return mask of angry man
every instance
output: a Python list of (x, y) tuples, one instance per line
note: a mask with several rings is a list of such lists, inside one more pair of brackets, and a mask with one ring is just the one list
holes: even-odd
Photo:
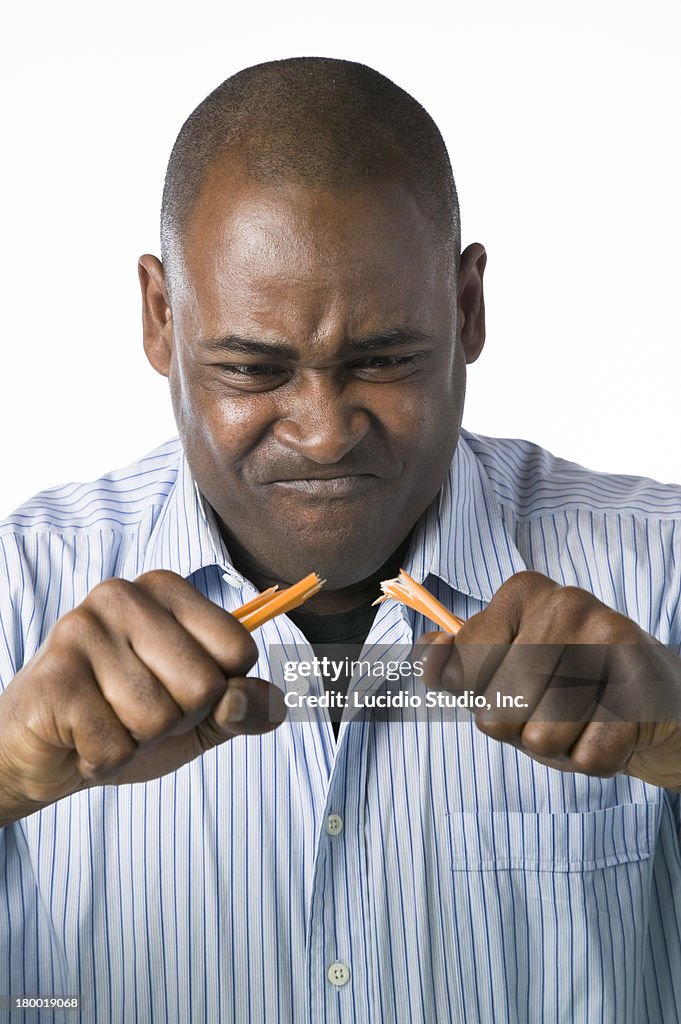
[[(467, 367), (484, 348), (484, 248), (476, 242), (461, 250), (457, 196), (444, 141), (426, 110), (396, 85), (363, 64), (301, 57), (249, 67), (220, 85), (187, 119), (172, 151), (163, 194), (160, 257), (139, 259), (145, 351), (153, 367), (167, 378), (180, 438), (95, 482), (52, 489), (22, 506), (0, 528), (0, 994), (12, 1019), (57, 1019), (15, 1001), (28, 996), (79, 996), (81, 1019), (94, 1022), (558, 1022), (662, 1023), (681, 1016), (681, 715), (681, 489), (640, 479), (593, 474), (524, 442), (479, 437), (461, 429)], [(523, 696), (523, 720), (499, 721), (484, 715), (345, 716), (339, 725), (320, 708), (309, 723), (289, 717), (270, 662), (277, 645), (309, 658), (320, 645), (373, 645), (406, 652), (433, 624), (391, 600), (375, 608), (380, 582), (403, 567), (466, 624), (457, 636), (426, 636), (425, 682), (432, 688)], [(315, 569), (327, 584), (308, 604), (250, 634), (230, 613), (271, 584), (290, 584)], [(538, 713), (558, 695), (569, 650), (603, 644), (610, 651), (595, 676), (599, 694), (570, 719)], [(659, 721), (644, 712), (654, 663), (654, 692), (672, 712)]]

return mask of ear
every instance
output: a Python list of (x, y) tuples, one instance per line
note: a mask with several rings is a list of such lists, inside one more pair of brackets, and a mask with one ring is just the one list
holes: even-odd
[(459, 334), (467, 363), (472, 363), (477, 359), (483, 348), (485, 340), (485, 315), (483, 285), (483, 278), (487, 257), (484, 247), (478, 243), (472, 243), (461, 254), (458, 274), (457, 295), (459, 322)]
[(138, 272), (142, 295), (143, 341), (145, 353), (152, 367), (160, 374), (167, 377), (169, 373), (173, 346), (172, 315), (163, 266), (156, 256), (145, 254), (138, 260)]

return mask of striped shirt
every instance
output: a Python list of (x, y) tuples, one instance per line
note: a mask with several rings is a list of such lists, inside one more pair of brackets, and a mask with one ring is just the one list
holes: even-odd
[[(467, 711), (452, 720), (343, 720), (337, 745), (326, 713), (320, 708), (312, 724), (290, 720), (264, 737), (238, 737), (157, 781), (82, 791), (0, 830), (0, 996), (80, 995), (81, 1014), (0, 1010), (1, 1020), (129, 1022), (415, 1022), (555, 1022), (657, 1024), (681, 1020), (681, 815), (678, 795), (624, 775), (603, 779), (554, 770), (481, 733)], [(461, 618), (481, 610), (506, 578), (527, 567), (591, 592), (676, 650), (681, 650), (681, 489), (638, 478), (593, 474), (523, 441), (490, 439), (463, 431), (448, 479), (415, 531), (405, 568)], [(0, 684), (5, 687), (59, 619), (105, 577), (129, 578), (155, 568), (173, 569), (219, 606), (231, 611), (256, 593), (231, 563), (213, 519), (195, 487), (178, 441), (172, 441), (126, 469), (92, 482), (51, 489), (23, 505), (0, 529)], [(397, 649), (431, 626), (390, 600), (380, 606), (368, 640)], [(270, 645), (286, 643), (308, 659), (313, 654), (301, 632), (283, 615), (256, 633), (261, 658), (253, 672), (268, 677)]]

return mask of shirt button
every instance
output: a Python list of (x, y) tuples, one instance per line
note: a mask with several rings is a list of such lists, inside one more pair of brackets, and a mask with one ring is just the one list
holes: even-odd
[(350, 969), (346, 964), (337, 961), (330, 966), (327, 973), (328, 980), (334, 985), (338, 987), (344, 986), (350, 980)]
[(330, 814), (326, 820), (326, 831), (329, 836), (337, 836), (342, 832), (343, 826), (343, 820), (338, 814)]
[(304, 696), (310, 691), (310, 683), (303, 677), (297, 677), (289, 687), (289, 692), (295, 693), (299, 696)]

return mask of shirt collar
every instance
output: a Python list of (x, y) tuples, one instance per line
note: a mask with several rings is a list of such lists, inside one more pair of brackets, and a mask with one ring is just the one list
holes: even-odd
[(144, 556), (143, 571), (147, 572), (155, 569), (169, 569), (186, 578), (204, 567), (217, 565), (231, 577), (242, 579), (233, 567), (215, 520), (212, 510), (200, 493), (195, 483), (183, 452), (180, 447), (178, 473), (174, 484), (154, 526)]
[(462, 429), (449, 473), (439, 494), (417, 525), (409, 551), (407, 571), (421, 583), (430, 574), (437, 576), (455, 590), (488, 603), (496, 591), (510, 576), (527, 568), (504, 520), (502, 508), (496, 498), (485, 469), (466, 440), (466, 432)]
[[(466, 440), (466, 431), (462, 430), (449, 473), (438, 496), (424, 514), (415, 529), (405, 567), (420, 583), (431, 573), (458, 591), (487, 603), (506, 579), (527, 567), (511, 536), (485, 470)], [(212, 510), (198, 490), (184, 455), (180, 448), (180, 463), (175, 483), (151, 533), (144, 557), (143, 570), (169, 569), (186, 578), (204, 567), (219, 565), (228, 582), (238, 585), (246, 582), (232, 564)]]

